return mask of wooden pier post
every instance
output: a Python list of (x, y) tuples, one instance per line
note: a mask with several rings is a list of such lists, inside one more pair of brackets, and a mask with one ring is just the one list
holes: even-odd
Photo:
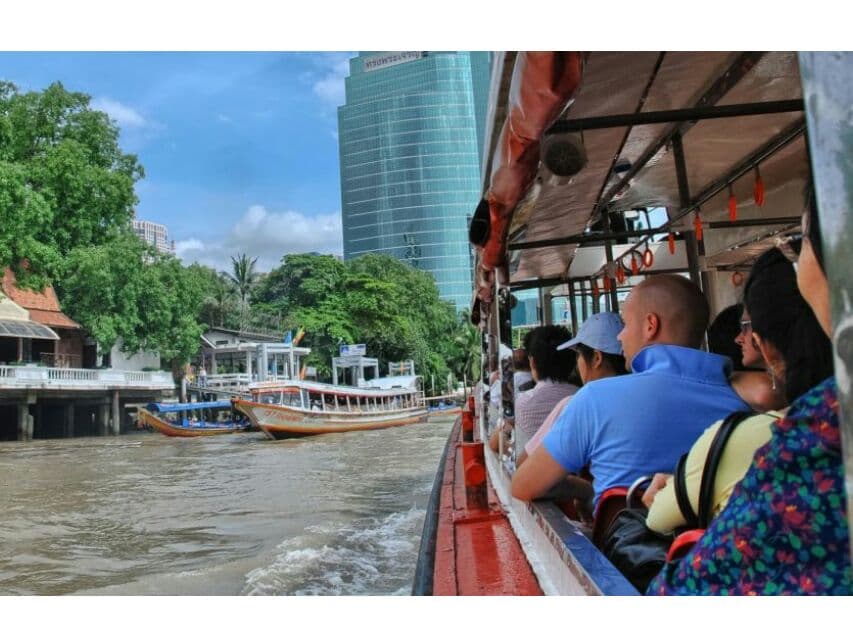
[(23, 441), (28, 440), (29, 430), (29, 406), (26, 400), (18, 401), (18, 440)]
[(121, 419), (119, 397), (118, 389), (113, 392), (112, 403), (112, 434), (116, 436), (120, 434), (121, 423)]
[(67, 402), (69, 403), (65, 406), (64, 417), (63, 436), (67, 438), (73, 437), (74, 435), (75, 406), (73, 402)]
[(110, 406), (108, 401), (98, 406), (99, 431), (101, 436), (105, 436), (109, 435), (109, 422)]

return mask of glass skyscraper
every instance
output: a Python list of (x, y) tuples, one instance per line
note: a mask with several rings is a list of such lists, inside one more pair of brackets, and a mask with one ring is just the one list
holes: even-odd
[(346, 81), (346, 104), (338, 109), (344, 252), (345, 260), (370, 252), (388, 253), (434, 275), (441, 295), (461, 309), (469, 306), (471, 298), (471, 257), (467, 233), (468, 222), (481, 196), (480, 162), (490, 81), (490, 54), (486, 52), (362, 52), (350, 61), (350, 74)]

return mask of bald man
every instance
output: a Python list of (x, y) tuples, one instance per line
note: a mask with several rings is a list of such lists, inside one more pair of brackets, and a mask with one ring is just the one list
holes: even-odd
[(709, 308), (699, 289), (685, 277), (661, 275), (648, 278), (632, 290), (622, 308), (624, 327), (619, 337), (631, 375), (612, 377), (588, 383), (574, 396), (539, 447), (514, 474), (511, 491), (516, 498), (530, 500), (543, 496), (568, 473), (576, 473), (587, 466), (593, 476), (594, 504), (608, 488), (629, 486), (640, 476), (673, 471), (678, 460), (709, 425), (735, 411), (750, 409), (729, 385), (730, 359), (699, 350), (709, 318)]

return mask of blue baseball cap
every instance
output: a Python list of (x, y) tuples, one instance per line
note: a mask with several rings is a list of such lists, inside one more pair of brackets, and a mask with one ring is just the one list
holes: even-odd
[(622, 355), (622, 346), (617, 337), (625, 325), (618, 314), (610, 312), (605, 312), (592, 315), (581, 326), (576, 337), (558, 346), (557, 351), (572, 347), (578, 344), (583, 344), (593, 349), (606, 353)]

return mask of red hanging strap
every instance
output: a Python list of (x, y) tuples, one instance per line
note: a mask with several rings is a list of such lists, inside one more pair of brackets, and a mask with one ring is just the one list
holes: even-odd
[(598, 283), (596, 278), (592, 278), (592, 292), (594, 296), (598, 297), (600, 294)]
[(639, 266), (636, 257), (635, 253), (632, 252), (631, 259), (631, 269), (632, 275), (636, 276), (637, 275), (639, 274)]
[(668, 246), (670, 254), (674, 256), (676, 247), (675, 244), (675, 237), (673, 232), (669, 232), (668, 237)]
[(755, 172), (754, 197), (756, 205), (760, 207), (764, 205), (765, 201), (765, 190), (763, 181), (758, 167), (756, 167)]
[(626, 274), (624, 268), (620, 262), (617, 266), (616, 271), (616, 278), (619, 284), (623, 284), (626, 279)]
[(643, 264), (646, 268), (650, 268), (654, 262), (654, 255), (651, 249), (647, 246), (643, 254), (642, 259)]
[(694, 228), (697, 241), (703, 241), (703, 225), (699, 210), (697, 210), (694, 219)]
[(729, 219), (731, 222), (735, 222), (737, 218), (737, 200), (733, 192), (733, 189), (731, 185), (729, 185), (729, 194), (728, 205)]

